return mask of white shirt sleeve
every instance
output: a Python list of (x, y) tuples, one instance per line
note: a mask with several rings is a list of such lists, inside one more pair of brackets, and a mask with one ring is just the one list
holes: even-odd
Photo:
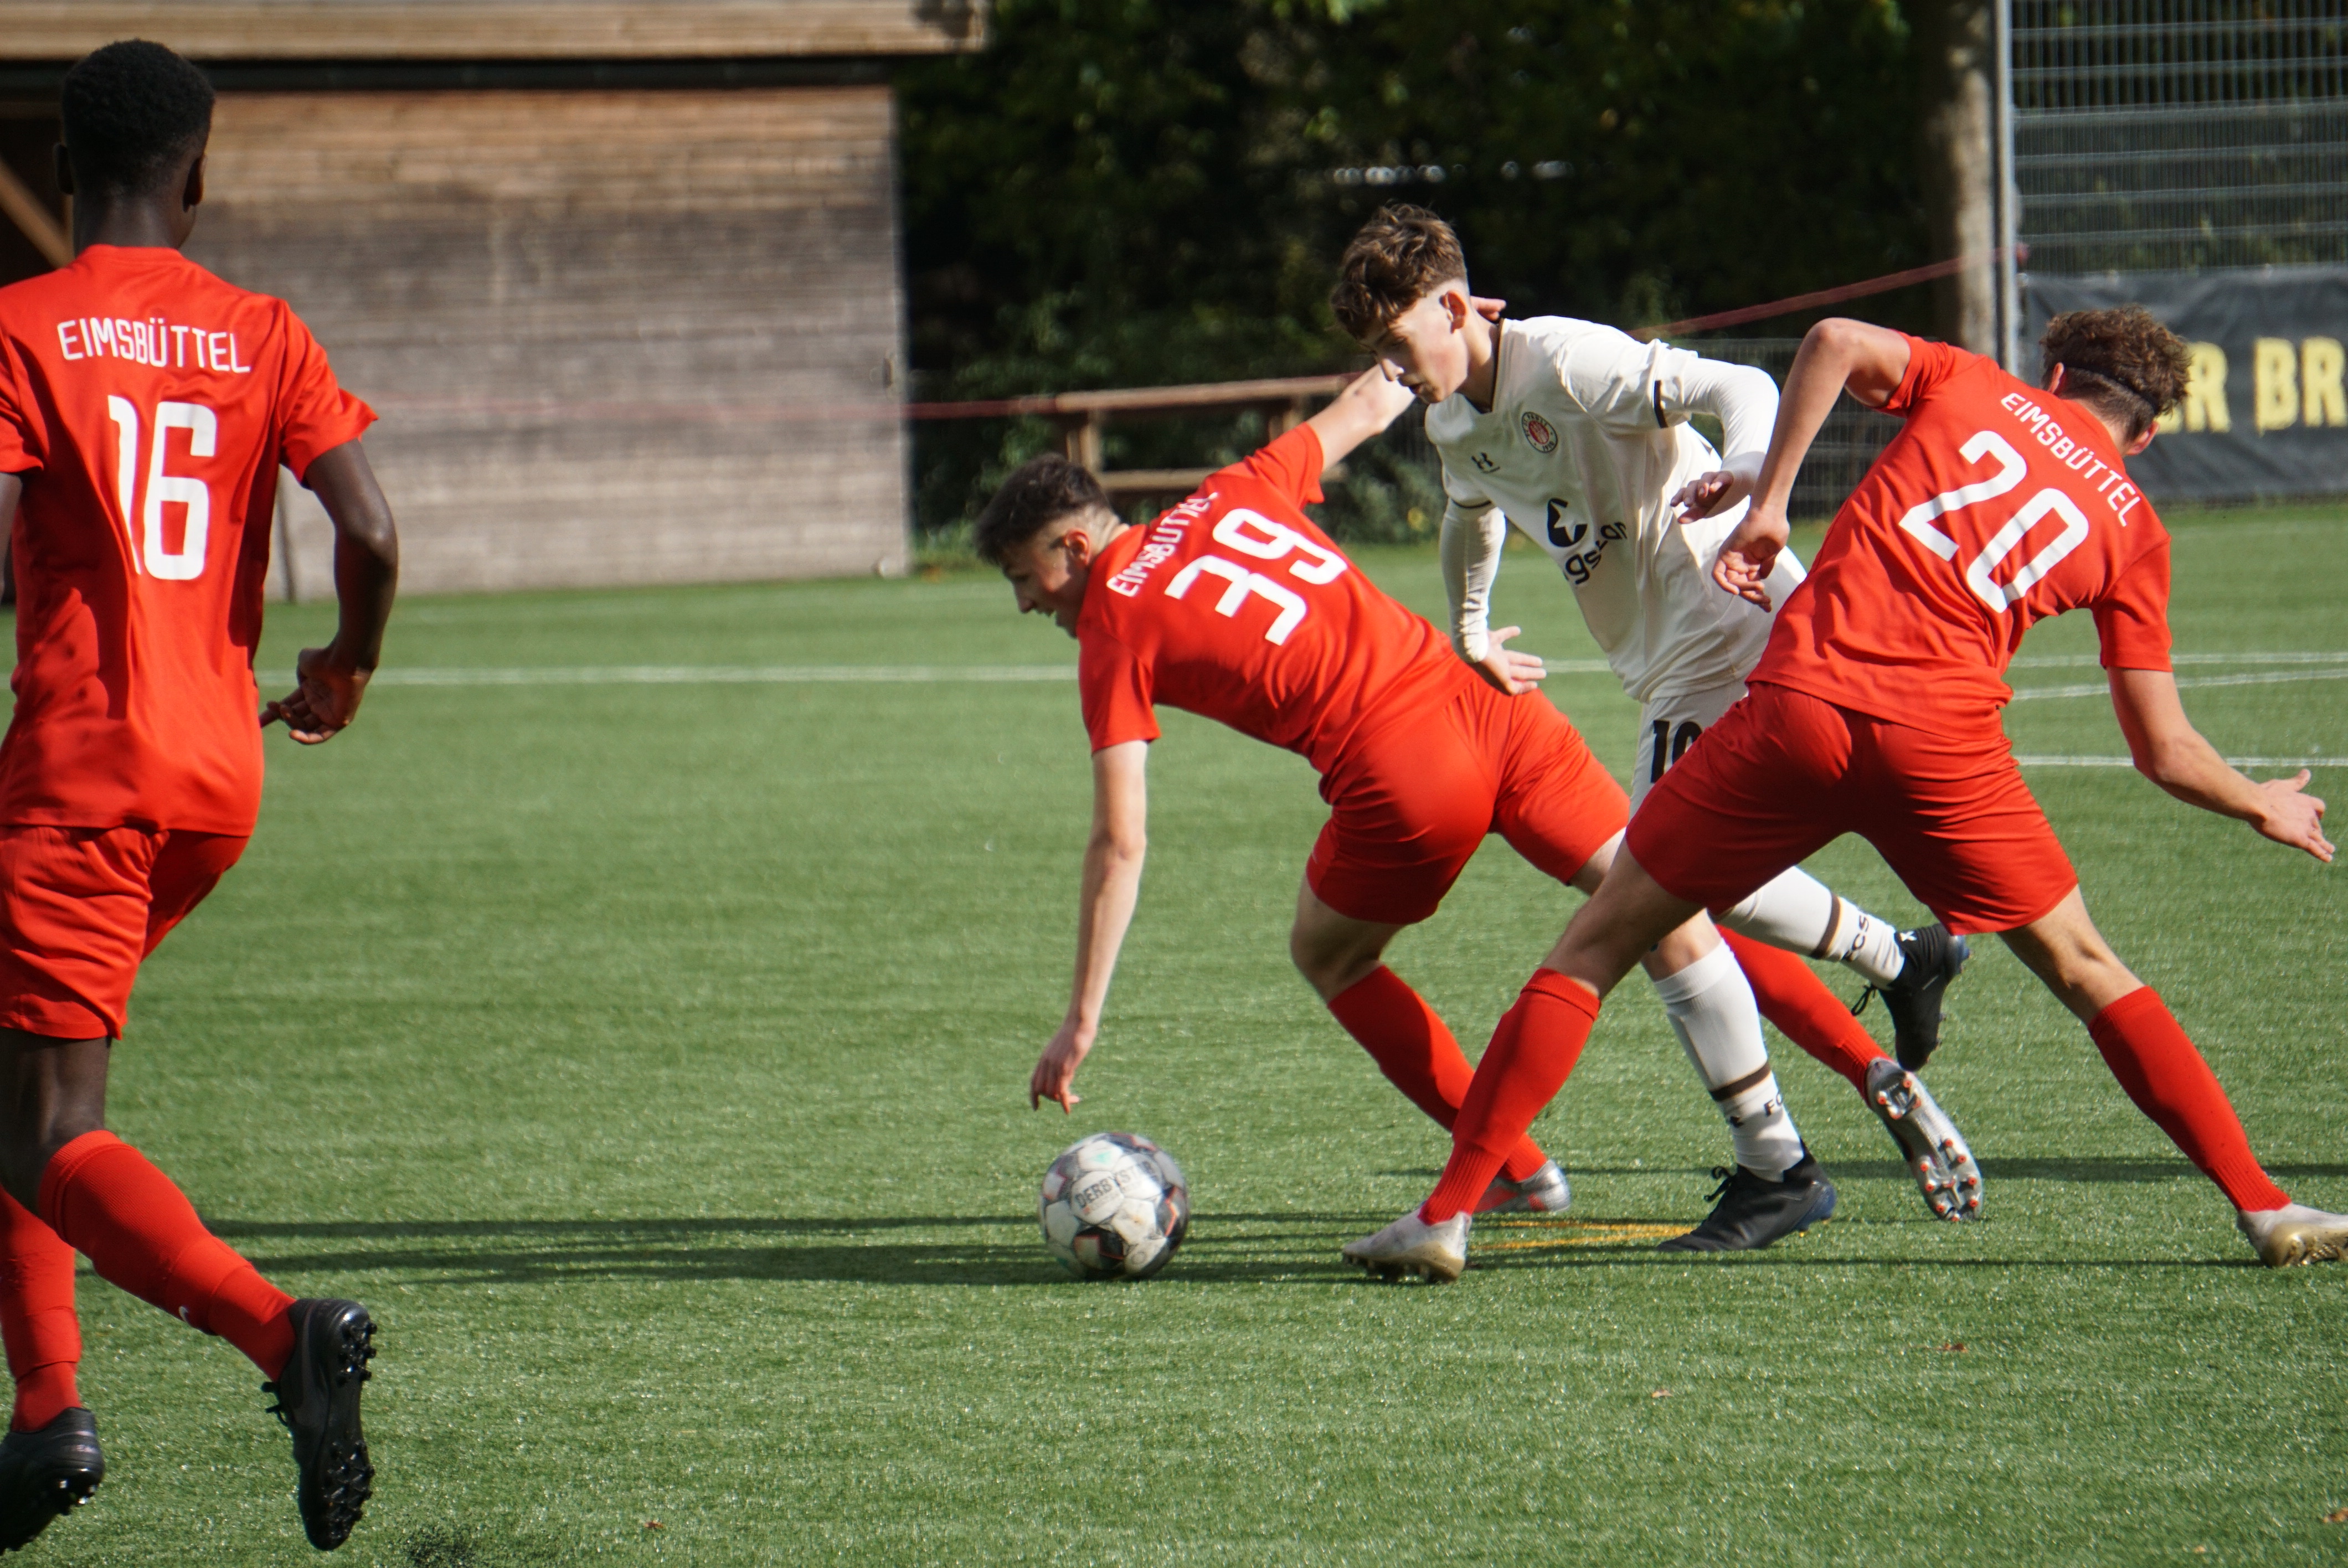
[(1456, 651), (1471, 661), (1481, 661), (1488, 651), (1488, 630), (1490, 589), (1498, 570), (1509, 525), (1506, 516), (1488, 502), (1473, 508), (1449, 499), (1442, 518), (1439, 549), (1444, 579), (1450, 609), (1451, 636)]
[(1646, 434), (1684, 422), (1692, 413), (1708, 414), (1722, 420), (1724, 457), (1765, 454), (1776, 412), (1777, 388), (1766, 371), (1713, 360), (1664, 343), (1643, 343), (1610, 328), (1586, 332), (1569, 341), (1560, 369), (1567, 392), (1608, 430), (1618, 435)]
[(1709, 414), (1719, 419), (1723, 427), (1722, 456), (1725, 461), (1750, 455), (1756, 462), (1766, 454), (1780, 398), (1776, 382), (1762, 369), (1704, 358), (1683, 350), (1670, 350), (1670, 367), (1676, 374), (1657, 383), (1663, 389), (1661, 403), (1667, 412)]

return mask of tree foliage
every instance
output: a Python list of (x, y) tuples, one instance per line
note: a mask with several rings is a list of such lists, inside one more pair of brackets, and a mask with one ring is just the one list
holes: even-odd
[[(1891, 0), (998, 0), (985, 51), (913, 66), (899, 78), (916, 395), (948, 398), (1303, 373), (1362, 363), (1324, 307), (1334, 260), (1353, 230), (1384, 200), (1434, 207), (1459, 226), (1478, 290), (1507, 295), (1517, 313), (1563, 313), (1633, 326), (1767, 300), (1929, 261), (1914, 165), (1915, 69), (1905, 17)], [(921, 518), (932, 528), (966, 515), (985, 481), (1050, 438), (1032, 424), (925, 425), (917, 442)], [(1251, 438), (1236, 426), (1122, 429), (1118, 462), (1198, 461)], [(1921, 325), (1920, 295), (1890, 295), (1885, 318)]]

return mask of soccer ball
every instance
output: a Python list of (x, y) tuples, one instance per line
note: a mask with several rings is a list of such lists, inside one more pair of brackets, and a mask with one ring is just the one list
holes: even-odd
[(1186, 1179), (1173, 1158), (1147, 1138), (1122, 1132), (1101, 1132), (1084, 1138), (1063, 1152), (1047, 1170), (1039, 1191), (1039, 1216), (1048, 1251), (1070, 1274), (1083, 1279), (1147, 1279), (1164, 1267), (1186, 1236), (1189, 1212)]

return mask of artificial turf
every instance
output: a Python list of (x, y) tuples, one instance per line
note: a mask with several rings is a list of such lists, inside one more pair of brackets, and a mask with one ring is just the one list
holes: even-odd
[[(350, 734), (310, 753), (272, 734), (267, 806), (245, 862), (148, 966), (115, 1066), (112, 1124), (178, 1176), (221, 1231), (292, 1290), (362, 1297), (382, 1325), (368, 1413), (380, 1491), (342, 1561), (445, 1568), (583, 1562), (2279, 1563), (2348, 1557), (2348, 1371), (2341, 1356), (2348, 1266), (2272, 1274), (2254, 1266), (2221, 1200), (2127, 1102), (2079, 1028), (1993, 941), (1961, 982), (1931, 1083), (1971, 1135), (1991, 1184), (1980, 1225), (1931, 1224), (1878, 1126), (1842, 1081), (1773, 1037), (1791, 1106), (1843, 1194), (1834, 1224), (1762, 1255), (1690, 1262), (1650, 1248), (1699, 1215), (1726, 1142), (1651, 998), (1626, 988), (1539, 1132), (1574, 1175), (1568, 1224), (1479, 1227), (1478, 1269), (1451, 1288), (1377, 1286), (1339, 1266), (1336, 1247), (1421, 1197), (1447, 1145), (1341, 1033), (1287, 966), (1283, 934), (1321, 807), (1303, 762), (1176, 713), (1154, 753), (1151, 856), (1139, 914), (1076, 1116), (1026, 1108), (1026, 1071), (1064, 1009), (1089, 776), (1071, 682), (381, 685)], [(2348, 1209), (2341, 1090), (2341, 875), (2172, 801), (2124, 768), (2031, 771), (2115, 944), (2197, 1034), (2279, 1177), (2303, 1201)], [(422, 601), (402, 610), (386, 653), (393, 669), (1068, 663), (1073, 647), (984, 576)], [(86, 1275), (84, 1389), (109, 1450), (107, 1484), (29, 1559), (86, 1564), (302, 1563), (287, 1450), (242, 1358)], [(2174, 518), (2181, 651), (2348, 653), (2348, 516), (2275, 510)], [(1066, 1142), (1098, 1128), (1142, 1131), (1177, 1153), (1195, 1183), (1192, 1239), (1162, 1277), (1133, 1288), (1063, 1281), (1035, 1233), (1034, 1183)], [(1474, 1050), (1577, 902), (1492, 843), (1435, 919), (1391, 954)], [(2299, 681), (2188, 690), (2188, 709), (2230, 754), (2348, 756), (2347, 684)], [(1555, 659), (1591, 655), (1564, 585), (1521, 552), (1503, 570), (1498, 609)], [(2108, 705), (2091, 696), (2019, 702), (2009, 726), (2024, 753), (2119, 754)], [(1566, 673), (1550, 686), (1611, 765), (1627, 766), (1636, 712), (1604, 674)], [(2035, 634), (2018, 686), (2094, 682), (2092, 628), (2077, 616)], [(1918, 911), (1865, 846), (1841, 844), (1813, 867), (1888, 916)], [(1396, 551), (1364, 564), (1423, 610), (1441, 600), (1432, 556)], [(278, 608), (261, 663), (282, 671), (330, 612)]]

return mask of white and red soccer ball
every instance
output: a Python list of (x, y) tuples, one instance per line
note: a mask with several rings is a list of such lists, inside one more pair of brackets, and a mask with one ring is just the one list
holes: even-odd
[(1162, 1268), (1185, 1239), (1189, 1214), (1186, 1178), (1173, 1158), (1146, 1137), (1122, 1132), (1099, 1132), (1082, 1139), (1063, 1152), (1045, 1173), (1039, 1194), (1039, 1218), (1048, 1251), (1070, 1274), (1084, 1279), (1147, 1279)]

